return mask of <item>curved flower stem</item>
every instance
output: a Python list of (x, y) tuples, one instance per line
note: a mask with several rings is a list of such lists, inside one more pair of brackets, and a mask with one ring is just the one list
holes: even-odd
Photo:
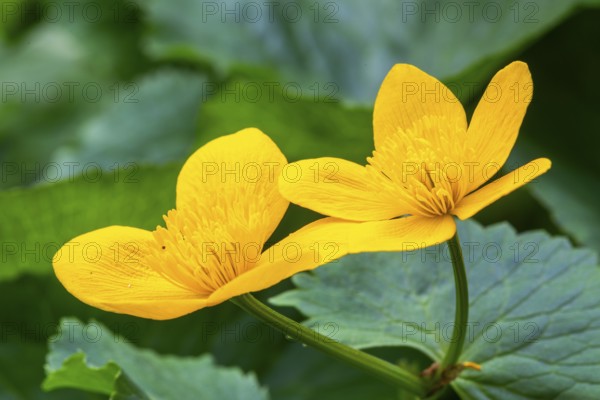
[(378, 378), (399, 387), (403, 388), (420, 397), (425, 396), (425, 386), (417, 376), (400, 367), (378, 358), (340, 343), (292, 320), (270, 308), (249, 294), (245, 294), (231, 300), (245, 311), (282, 332), (286, 335), (295, 339), (302, 343), (316, 348), (340, 360), (353, 365)]
[(461, 354), (465, 339), (467, 330), (469, 307), (468, 285), (467, 280), (464, 261), (458, 234), (457, 232), (452, 238), (447, 241), (450, 252), (454, 274), (456, 298), (456, 308), (453, 335), (448, 350), (437, 371), (436, 376), (439, 378), (447, 368), (452, 367), (456, 364)]

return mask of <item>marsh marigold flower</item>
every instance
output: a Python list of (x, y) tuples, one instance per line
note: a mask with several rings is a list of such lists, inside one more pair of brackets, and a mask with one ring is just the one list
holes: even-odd
[(208, 306), (215, 305), (238, 295), (267, 288), (299, 271), (311, 269), (346, 254), (345, 239), (335, 240), (340, 231), (330, 217), (313, 222), (263, 252), (263, 247), (281, 220), (289, 204), (277, 190), (277, 178), (287, 161), (276, 145), (258, 129), (250, 128), (214, 140), (197, 150), (185, 163), (178, 177), (176, 189), (176, 208), (163, 217), (167, 226), (151, 231), (123, 226), (111, 226), (83, 234), (66, 243), (54, 256), (53, 265), (57, 277), (69, 292), (84, 302), (104, 310), (155, 319), (174, 318)]
[(366, 167), (336, 157), (305, 160), (289, 165), (290, 174), (280, 176), (280, 189), (284, 197), (292, 202), (326, 215), (346, 220), (363, 222), (357, 236), (353, 236), (349, 252), (405, 250), (440, 243), (452, 237), (457, 229), (453, 217), (468, 219), (488, 205), (532, 180), (550, 168), (550, 160), (543, 158), (537, 159), (488, 184), (484, 185), (505, 163), (514, 144), (533, 91), (533, 86), (527, 64), (514, 61), (493, 77), (468, 124), (463, 106), (450, 90), (436, 79), (413, 66), (404, 64), (395, 65), (384, 79), (374, 105), (373, 125), (375, 150)]

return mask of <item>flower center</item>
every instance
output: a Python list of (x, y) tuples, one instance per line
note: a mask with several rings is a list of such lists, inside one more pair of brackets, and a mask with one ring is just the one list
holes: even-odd
[(466, 194), (467, 187), (463, 161), (469, 157), (469, 150), (465, 145), (466, 132), (451, 124), (449, 120), (443, 117), (423, 117), (407, 130), (400, 130), (394, 135), (389, 136), (368, 160), (369, 164), (368, 168), (379, 182), (410, 210), (410, 214), (432, 217), (449, 213)]
[(162, 275), (175, 284), (195, 290), (198, 294), (207, 296), (236, 277), (252, 268), (261, 256), (263, 242), (256, 242), (256, 237), (252, 237), (252, 229), (262, 214), (237, 216), (234, 203), (232, 207), (216, 204), (204, 205), (198, 204), (189, 204), (183, 209), (171, 210), (163, 217), (167, 228), (159, 226), (153, 233), (156, 244), (152, 249), (150, 256)]

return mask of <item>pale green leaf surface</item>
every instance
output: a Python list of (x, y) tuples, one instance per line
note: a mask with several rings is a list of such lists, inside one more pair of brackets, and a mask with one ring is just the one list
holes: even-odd
[(97, 75), (92, 74), (86, 66), (87, 49), (84, 43), (65, 26), (56, 24), (39, 25), (27, 33), (22, 46), (0, 46), (0, 74), (2, 78), (2, 89), (0, 105), (0, 157), (3, 161), (0, 188), (18, 185), (23, 185), (35, 180), (35, 174), (28, 174), (25, 179), (8, 173), (14, 165), (21, 170), (28, 169), (33, 170), (49, 161), (49, 156), (57, 142), (66, 141), (72, 136), (76, 126), (85, 118), (96, 104), (83, 98), (84, 87), (91, 88), (90, 94), (99, 86), (106, 88), (107, 77), (104, 70), (98, 71)]
[(575, 7), (596, 2), (570, 0), (566, 1), (543, 0), (524, 2), (508, 0), (489, 2), (441, 2), (434, 0), (415, 2), (400, 2), (392, 0), (369, 2), (357, 0), (338, 2), (289, 1), (264, 3), (251, 1), (200, 2), (193, 0), (184, 0), (176, 8), (165, 2), (154, 0), (146, 5), (148, 22), (152, 28), (147, 39), (147, 52), (155, 58), (193, 61), (215, 65), (217, 72), (225, 73), (239, 65), (271, 68), (280, 71), (279, 81), (300, 83), (305, 89), (316, 82), (320, 84), (331, 82), (338, 86), (343, 99), (371, 104), (383, 77), (394, 63), (405, 62), (414, 64), (440, 78), (449, 79), (469, 70), (480, 80), (482, 68), (490, 72), (512, 54), (568, 16)]
[[(0, 75), (2, 79), (2, 90), (0, 104), (0, 160), (12, 166), (16, 165), (21, 169), (43, 168), (51, 159), (52, 153), (62, 145), (71, 141), (86, 119), (94, 115), (99, 106), (110, 102), (115, 96), (117, 87), (123, 88), (124, 83), (140, 65), (143, 58), (135, 46), (139, 35), (133, 24), (120, 24), (114, 17), (115, 7), (123, 7), (120, 1), (102, 0), (83, 4), (47, 2), (2, 2), (2, 22), (12, 25), (18, 22), (24, 25), (16, 35), (20, 37), (13, 43), (0, 42)], [(23, 185), (36, 181), (36, 175), (30, 173), (25, 180), (1, 170), (0, 188)], [(82, 9), (93, 9), (101, 18), (90, 23)], [(33, 23), (37, 16), (39, 23)]]
[(62, 319), (60, 334), (49, 340), (50, 348), (46, 367), (47, 377), (43, 385), (48, 390), (64, 387), (76, 388), (91, 391), (113, 394), (113, 398), (184, 399), (204, 400), (221, 399), (263, 400), (268, 398), (266, 391), (260, 387), (253, 375), (245, 375), (240, 369), (215, 366), (211, 355), (184, 358), (157, 354), (152, 351), (135, 348), (97, 322), (86, 324), (74, 319)]
[[(467, 267), (471, 306), (466, 343), (461, 360), (482, 364), (482, 372), (465, 371), (452, 385), (465, 399), (532, 399), (565, 398), (591, 399), (600, 397), (600, 378), (597, 373), (600, 363), (600, 297), (596, 294), (600, 281), (600, 270), (593, 252), (575, 249), (564, 238), (554, 238), (541, 231), (518, 234), (506, 223), (484, 228), (473, 222), (459, 223), (459, 230)], [(416, 252), (363, 254), (346, 257), (338, 262), (318, 269), (312, 274), (300, 274), (293, 279), (298, 288), (271, 299), (274, 304), (295, 307), (308, 316), (307, 324), (330, 322), (339, 326), (337, 339), (358, 348), (382, 346), (407, 346), (421, 350), (435, 360), (441, 360), (451, 338), (454, 312), (454, 285), (447, 247), (443, 245)]]
[(155, 164), (182, 160), (189, 154), (192, 147), (197, 123), (196, 116), (201, 100), (204, 83), (203, 78), (190, 72), (171, 70), (161, 70), (129, 82), (113, 84), (105, 102), (95, 116), (91, 117), (82, 124), (72, 145), (63, 146), (54, 153), (54, 161), (61, 165), (95, 163), (106, 169), (133, 162)]

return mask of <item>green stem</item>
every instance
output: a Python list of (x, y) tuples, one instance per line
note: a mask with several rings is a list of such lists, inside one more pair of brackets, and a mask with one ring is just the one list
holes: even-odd
[(282, 332), (286, 335), (304, 344), (309, 345), (345, 362), (353, 365), (374, 376), (394, 385), (401, 387), (420, 397), (425, 396), (425, 387), (418, 377), (400, 367), (340, 343), (292, 320), (270, 308), (249, 294), (245, 294), (231, 300), (245, 311)]
[(456, 308), (453, 335), (447, 352), (438, 369), (438, 377), (449, 367), (453, 366), (457, 363), (462, 351), (466, 335), (467, 330), (469, 307), (468, 285), (467, 280), (464, 261), (459, 238), (457, 233), (447, 242), (450, 252), (454, 274), (456, 297)]

